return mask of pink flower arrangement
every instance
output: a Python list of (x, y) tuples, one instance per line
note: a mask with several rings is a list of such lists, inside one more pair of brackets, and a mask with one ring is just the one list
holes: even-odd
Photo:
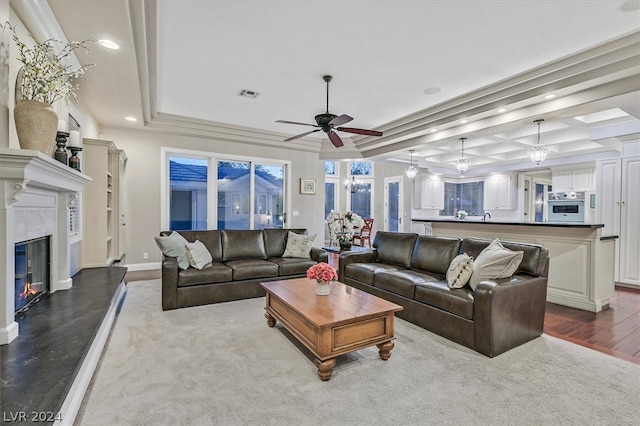
[(338, 277), (336, 271), (330, 265), (325, 262), (320, 262), (306, 270), (306, 274), (307, 278), (312, 279), (323, 282), (327, 282), (337, 280)]

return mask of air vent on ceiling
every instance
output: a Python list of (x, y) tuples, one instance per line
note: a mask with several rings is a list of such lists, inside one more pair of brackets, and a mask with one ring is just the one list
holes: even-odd
[(258, 97), (259, 95), (259, 93), (255, 91), (243, 89), (240, 93), (240, 96), (246, 97), (254, 99)]

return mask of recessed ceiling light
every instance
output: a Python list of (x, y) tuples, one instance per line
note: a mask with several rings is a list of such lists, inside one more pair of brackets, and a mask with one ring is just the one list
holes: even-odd
[(555, 97), (555, 94), (549, 94), (545, 96), (545, 99), (551, 99)]
[(136, 118), (132, 116), (127, 116), (126, 115), (125, 120), (132, 122), (137, 122), (137, 118)]
[(437, 132), (437, 129), (436, 128), (432, 128), (431, 131), (432, 132)]
[(462, 124), (466, 124), (467, 122), (467, 120), (465, 119), (463, 119), (459, 122)]
[(498, 113), (503, 113), (507, 111), (505, 108), (500, 108), (499, 110), (498, 108)]
[(429, 87), (431, 88), (424, 89), (423, 93), (427, 95), (433, 95), (437, 94), (441, 92), (441, 88), (437, 87)]
[(104, 39), (102, 39), (97, 42), (104, 47), (109, 49), (116, 50), (120, 48), (118, 44), (110, 40)]

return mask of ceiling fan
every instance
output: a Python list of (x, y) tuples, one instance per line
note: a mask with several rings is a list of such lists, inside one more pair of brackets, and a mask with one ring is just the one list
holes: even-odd
[(327, 104), (326, 113), (315, 115), (315, 120), (317, 124), (311, 124), (282, 120), (276, 120), (276, 122), (281, 123), (301, 125), (316, 127), (317, 129), (313, 130), (285, 139), (285, 141), (291, 141), (322, 130), (327, 134), (331, 142), (335, 147), (339, 147), (343, 146), (343, 142), (335, 130), (350, 133), (373, 136), (382, 136), (382, 132), (378, 131), (340, 126), (353, 120), (353, 118), (345, 114), (339, 116), (329, 113), (329, 84), (332, 79), (332, 75), (324, 75), (323, 78), (327, 85)]

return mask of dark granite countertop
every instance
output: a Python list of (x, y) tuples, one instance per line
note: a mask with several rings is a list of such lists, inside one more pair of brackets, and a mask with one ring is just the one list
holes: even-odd
[(551, 223), (529, 222), (503, 221), (489, 219), (488, 221), (476, 220), (462, 220), (438, 218), (412, 218), (412, 222), (434, 222), (466, 224), (495, 225), (520, 226), (554, 227), (575, 228), (586, 228), (595, 229), (604, 227), (603, 224), (578, 223), (574, 222), (555, 222)]

